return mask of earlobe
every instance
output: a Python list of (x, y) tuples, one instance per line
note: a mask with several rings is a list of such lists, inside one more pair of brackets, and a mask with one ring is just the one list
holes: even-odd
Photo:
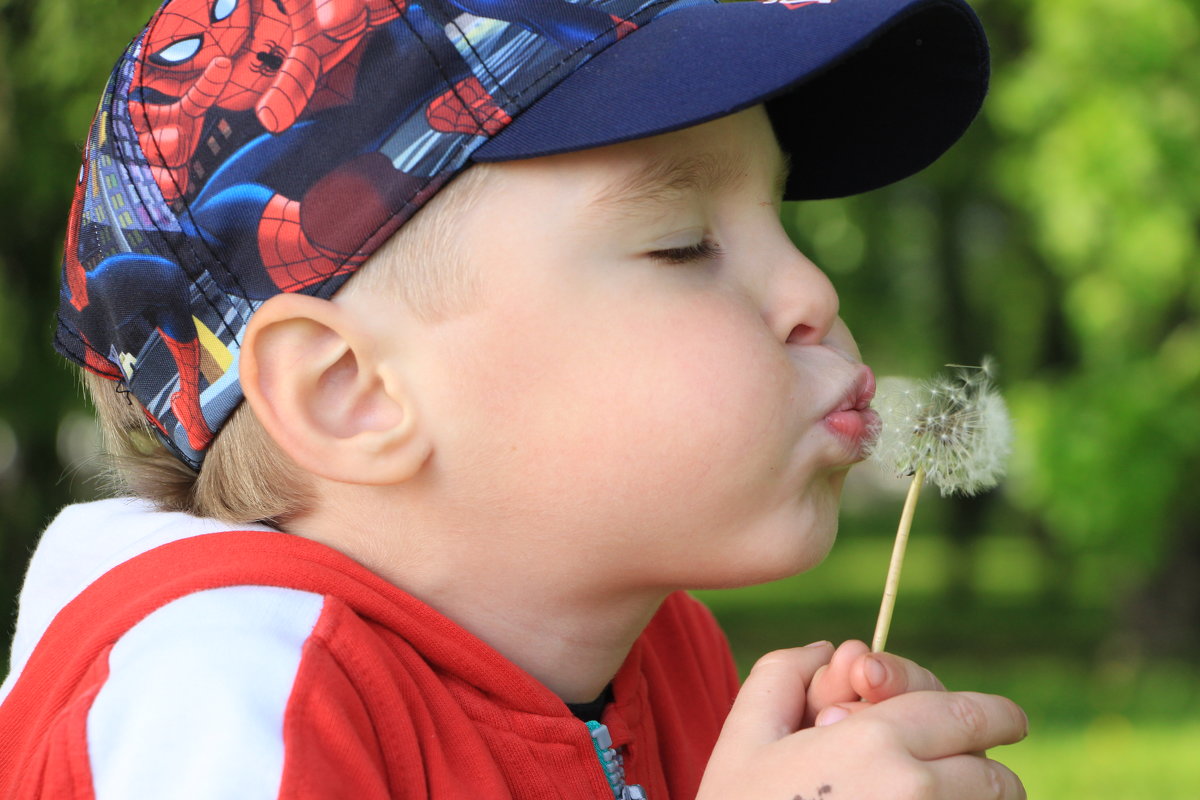
[(380, 349), (369, 326), (333, 302), (300, 294), (280, 294), (269, 299), (256, 311), (247, 328), (240, 355), (239, 373), (245, 398), (277, 445), (304, 470), (337, 482), (378, 485), (398, 483), (414, 476), (427, 460), (432, 448), (418, 417), (415, 399), (404, 379), (403, 370), (390, 353)]

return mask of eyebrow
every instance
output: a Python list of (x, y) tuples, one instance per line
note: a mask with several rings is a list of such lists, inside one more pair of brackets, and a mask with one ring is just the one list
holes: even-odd
[[(624, 215), (633, 215), (668, 204), (687, 192), (706, 191), (736, 187), (748, 178), (749, 170), (745, 154), (726, 152), (707, 152), (698, 155), (682, 156), (659, 156), (652, 159), (631, 174), (622, 176), (597, 193), (589, 205), (598, 210)], [(791, 171), (790, 157), (782, 152), (779, 168), (773, 180), (772, 199), (781, 199)]]

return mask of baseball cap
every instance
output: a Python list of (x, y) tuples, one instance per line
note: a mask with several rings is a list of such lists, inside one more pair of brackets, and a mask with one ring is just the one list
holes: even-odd
[(196, 470), (214, 436), (242, 399), (236, 364), (242, 333), (255, 308), (280, 291), (330, 297), (378, 247), (454, 176), (474, 163), (523, 159), (596, 147), (678, 130), (764, 103), (794, 170), (785, 194), (789, 200), (844, 196), (886, 185), (923, 169), (958, 139), (979, 110), (988, 82), (988, 47), (977, 17), (962, 0), (780, 0), (728, 3), (707, 0), (210, 0), (168, 0), (127, 48), (109, 78), (87, 140), (69, 221), (55, 346), (64, 356), (135, 395), (165, 447)]

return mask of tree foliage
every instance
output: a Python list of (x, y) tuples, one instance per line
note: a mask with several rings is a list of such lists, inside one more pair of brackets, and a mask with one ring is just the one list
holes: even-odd
[[(867, 355), (885, 368), (923, 375), (945, 362), (975, 363), (984, 352), (996, 355), (1018, 428), (1017, 453), (1004, 499), (1025, 514), (1026, 528), (1047, 538), (1051, 549), (1072, 560), (1096, 558), (1107, 563), (1114, 589), (1154, 584), (1179, 560), (1197, 558), (1199, 505), (1193, 485), (1200, 472), (1200, 227), (1200, 8), (1183, 0), (991, 0), (978, 5), (993, 44), (993, 87), (980, 120), (946, 158), (918, 177), (866, 197), (793, 208), (795, 234), (839, 280), (847, 313)], [(1190, 592), (1185, 613), (1193, 622), (1200, 614), (1200, 595)]]
[(992, 170), (995, 189), (1028, 219), (1032, 243), (1059, 290), (1074, 355), (1069, 369), (1023, 389), (1026, 434), (1036, 450), (1026, 451), (1019, 499), (1077, 547), (1111, 547), (1149, 566), (1171, 551), (1169, 537), (1183, 533), (1198, 511), (1192, 486), (1200, 467), (1200, 273), (1197, 269), (1197, 214), (1200, 207), (1200, 25), (1196, 5), (1172, 0), (1072, 0), (1030, 5), (1026, 22), (1030, 45), (997, 84), (989, 114), (1004, 140)]
[(106, 79), (117, 54), (152, 7), (146, 1), (76, 0), (0, 0), (0, 599), (0, 614), (6, 619), (36, 535), (61, 505), (94, 492), (95, 486), (75, 479), (80, 466), (73, 463), (82, 448), (77, 443), (83, 406), (72, 372), (52, 350), (53, 319), (65, 222), (87, 128)]

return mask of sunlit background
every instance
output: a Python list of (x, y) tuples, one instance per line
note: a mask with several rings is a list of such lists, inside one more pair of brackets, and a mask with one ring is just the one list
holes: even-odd
[[(919, 509), (889, 647), (931, 667), (953, 687), (1003, 692), (1025, 705), (1033, 725), (1027, 742), (993, 753), (1021, 773), (1033, 799), (1089, 800), (1200, 799), (1200, 318), (1200, 4), (1195, 0), (981, 0), (976, 5), (993, 42), (993, 89), (980, 119), (945, 159), (916, 178), (860, 198), (788, 206), (783, 213), (799, 244), (832, 275), (842, 294), (844, 314), (878, 374), (930, 375), (944, 363), (975, 363), (994, 355), (1018, 434), (1009, 477), (996, 492), (966, 501), (927, 494)], [(50, 349), (64, 219), (86, 129), (112, 60), (155, 5), (145, 0), (0, 0), (0, 614), (9, 621), (28, 554), (40, 529), (62, 504), (97, 496), (94, 428), (72, 374)], [(870, 635), (904, 488), (901, 481), (860, 468), (848, 488), (840, 540), (825, 565), (792, 581), (704, 596), (725, 623), (743, 669), (768, 648)]]

